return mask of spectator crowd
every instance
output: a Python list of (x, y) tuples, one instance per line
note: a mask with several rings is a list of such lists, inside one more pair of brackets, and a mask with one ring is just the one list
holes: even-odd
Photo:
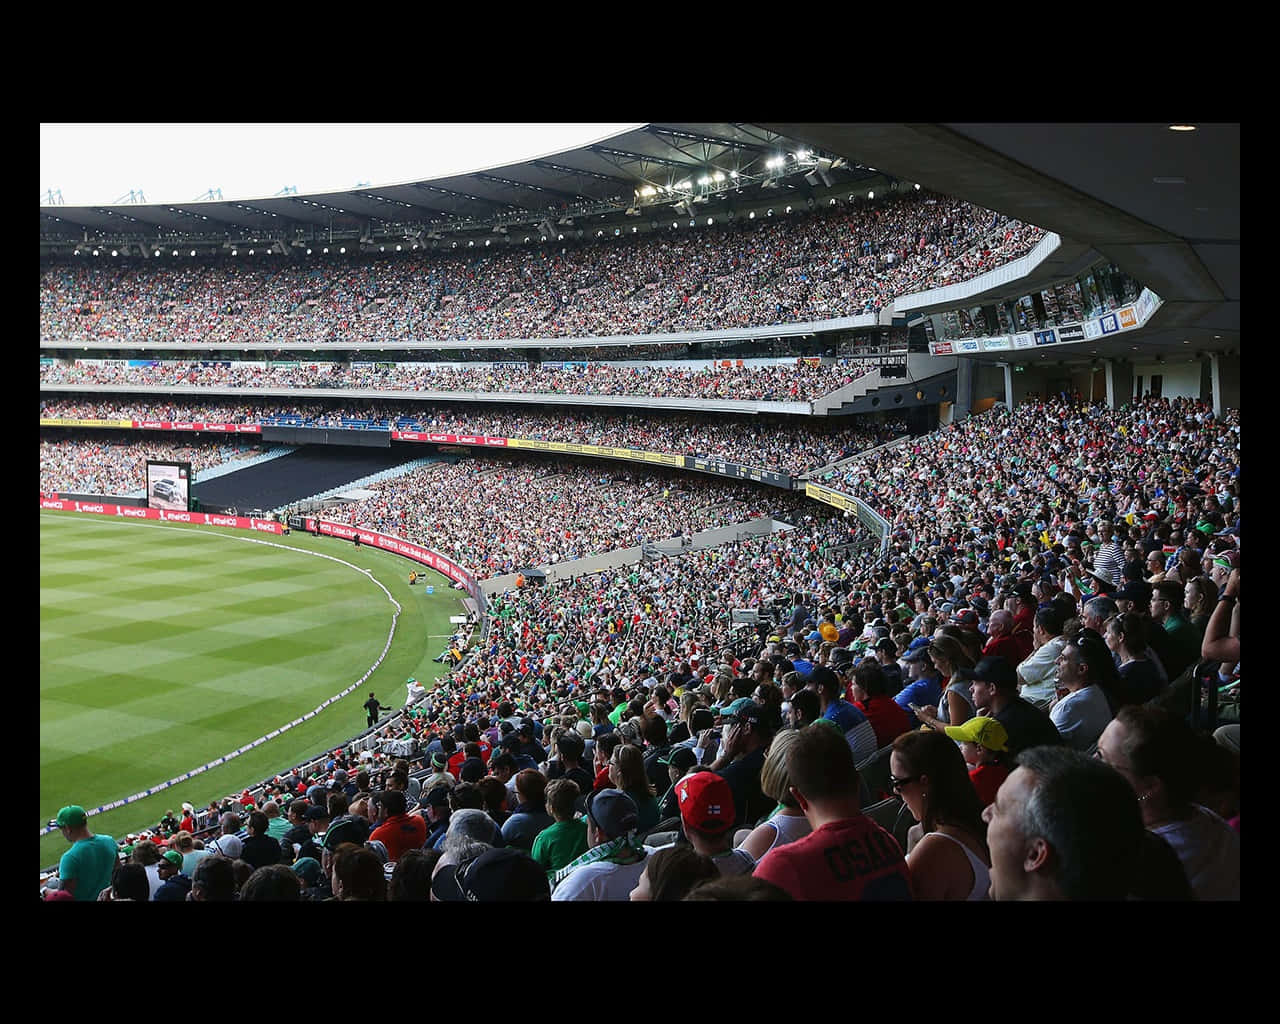
[(974, 277), (1023, 255), (1044, 236), (1040, 229), (955, 199), (920, 191), (871, 202), (735, 220), (733, 224), (670, 230), (599, 240), (558, 240), (502, 251), (486, 248), (297, 260), (279, 256), (233, 257), (193, 265), (161, 258), (127, 266), (85, 256), (41, 268), (40, 338), (52, 342), (304, 343), (421, 341), (608, 336), (763, 326), (875, 313), (899, 296)]
[[(375, 745), (411, 741), (413, 760), (400, 768), (375, 755), (362, 766), (354, 743), (308, 776), (286, 773), (264, 783), (242, 840), (238, 820), (220, 820), (220, 832), (246, 844), (272, 827), (263, 802), (286, 808), (292, 830), (270, 865), (244, 862), (233, 841), (188, 865), (190, 830), (152, 830), (162, 886), (180, 878), (166, 899), (262, 899), (578, 900), (713, 899), (1239, 899), (1240, 492), (1238, 411), (1216, 417), (1202, 402), (1147, 398), (1115, 410), (1066, 396), (971, 417), (868, 460), (841, 482), (884, 514), (893, 527), (886, 558), (852, 517), (809, 502), (792, 511), (793, 530), (542, 586), (519, 587), (491, 599), (488, 628), (418, 704), (371, 729)], [(71, 804), (56, 819), (71, 846), (60, 874), (79, 900), (116, 888), (141, 895), (136, 844), (124, 859), (90, 833), (81, 809)]]
[(140, 422), (199, 422), (337, 427), (361, 425), (370, 428), (577, 443), (719, 459), (793, 475), (827, 465), (907, 434), (906, 419), (899, 415), (847, 417), (810, 423), (756, 416), (717, 416), (714, 421), (681, 413), (646, 413), (580, 409), (527, 409), (469, 403), (465, 407), (369, 402), (356, 406), (333, 402), (240, 404), (59, 398), (41, 400), (40, 420), (128, 420)]
[(39, 444), (40, 492), (106, 495), (141, 495), (146, 493), (146, 464), (148, 460), (190, 462), (193, 475), (257, 454), (255, 447), (244, 445), (178, 442), (150, 437), (104, 439), (91, 437), (82, 438), (41, 439)]
[(701, 361), (680, 364), (629, 366), (607, 363), (577, 363), (540, 367), (474, 366), (389, 363), (375, 367), (327, 363), (286, 366), (243, 362), (158, 362), (152, 365), (132, 366), (98, 362), (80, 361), (41, 363), (40, 383), (156, 387), (174, 386), (307, 389), (312, 388), (407, 392), (509, 393), (596, 396), (625, 396), (795, 402), (810, 402), (851, 383), (875, 369), (869, 363), (812, 365), (801, 363), (720, 367)]

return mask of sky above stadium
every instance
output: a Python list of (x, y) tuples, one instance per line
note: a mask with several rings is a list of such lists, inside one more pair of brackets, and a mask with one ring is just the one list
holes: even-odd
[(302, 194), (428, 179), (549, 155), (638, 127), (640, 123), (509, 124), (422, 124), (42, 124), (40, 128), (40, 204), (48, 204), (50, 190), (60, 191), (66, 205), (102, 205), (129, 201), (129, 193), (141, 191), (147, 202), (193, 202), (219, 189), (224, 200), (268, 197), (292, 187)]

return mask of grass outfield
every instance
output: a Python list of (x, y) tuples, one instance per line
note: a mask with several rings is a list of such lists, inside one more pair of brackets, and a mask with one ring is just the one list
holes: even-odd
[[(386, 705), (402, 705), (409, 675), (429, 684), (443, 669), (432, 662), (450, 631), (448, 616), (461, 612), (460, 596), (442, 575), (430, 573), (436, 593), (407, 585), (412, 563), (386, 552), (295, 532), (288, 537), (253, 536), (242, 530), (140, 522), (59, 512), (40, 513), (40, 825), (66, 803), (93, 807), (137, 793), (233, 751), (297, 718), (358, 680), (376, 662), (387, 642), (395, 608), (362, 569), (367, 567), (402, 607), (388, 656), (364, 686), (303, 724), (211, 771), (143, 800), (91, 818), (91, 828), (117, 837), (153, 824), (185, 800), (199, 808), (346, 740), (365, 728), (364, 702), (372, 689)], [(55, 864), (67, 845), (57, 832), (40, 840), (40, 868)]]

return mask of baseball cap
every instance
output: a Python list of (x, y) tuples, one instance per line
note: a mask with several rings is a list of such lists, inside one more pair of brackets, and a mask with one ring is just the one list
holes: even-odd
[(715, 834), (720, 834), (732, 828), (735, 821), (735, 808), (732, 791), (727, 781), (716, 773), (703, 771), (686, 776), (676, 783), (675, 790), (681, 817), (685, 824), (700, 831)]
[(432, 788), (429, 792), (425, 794), (424, 801), (426, 805), (436, 807), (448, 806), (449, 788), (447, 785), (440, 785)]
[(545, 870), (525, 852), (515, 847), (502, 847), (487, 850), (465, 863), (444, 868), (432, 879), (431, 890), (437, 899), (443, 901), (494, 902), (505, 901), (541, 901), (550, 899), (550, 888)]
[(995, 751), (1007, 751), (1008, 734), (1005, 728), (999, 720), (989, 716), (975, 716), (958, 726), (945, 726), (944, 730), (947, 736), (957, 741), (974, 743)]
[(964, 629), (977, 630), (979, 620), (976, 612), (971, 609), (965, 609), (953, 615), (953, 622), (957, 625)]
[(305, 821), (329, 820), (330, 815), (326, 807), (317, 804), (310, 807), (307, 811), (305, 817)]
[(446, 767), (448, 759), (443, 752), (435, 752), (431, 758), (431, 766), (437, 769), (442, 769)]
[(627, 793), (611, 788), (607, 788), (590, 794), (586, 802), (586, 813), (590, 820), (600, 832), (610, 839), (617, 838), (635, 829), (638, 823), (638, 809), (633, 799)]
[(83, 807), (76, 805), (69, 805), (60, 809), (55, 820), (58, 828), (69, 827), (74, 828), (84, 826), (87, 821), (87, 815)]
[(175, 850), (169, 850), (162, 855), (162, 859), (180, 868), (183, 862), (183, 855)]
[[(739, 723), (757, 726), (768, 721), (777, 714), (771, 715), (769, 709), (752, 701), (748, 698), (743, 705), (739, 708), (735, 716)], [(778, 722), (774, 721), (770, 723), (776, 726)]]
[(1142, 580), (1129, 581), (1111, 596), (1118, 600), (1126, 600), (1141, 603), (1149, 602), (1152, 591), (1152, 585)]
[(751, 703), (749, 698), (741, 697), (734, 700), (723, 708), (712, 710), (724, 717), (733, 717), (737, 716), (745, 704)]
[(683, 746), (673, 747), (666, 756), (657, 758), (660, 765), (675, 766), (681, 772), (686, 772), (698, 762), (697, 755), (691, 747)]
[(971, 669), (958, 669), (956, 674), (970, 681), (982, 681), (996, 685), (999, 689), (1008, 691), (1016, 688), (1017, 683), (1014, 669), (1007, 659), (999, 656), (982, 657)]
[(301, 857), (292, 866), (294, 872), (310, 886), (314, 886), (319, 880), (323, 870), (319, 861), (312, 857)]

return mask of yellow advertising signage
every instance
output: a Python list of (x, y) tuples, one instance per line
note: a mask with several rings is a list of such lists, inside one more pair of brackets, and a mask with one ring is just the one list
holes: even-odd
[(134, 425), (132, 420), (88, 420), (59, 418), (55, 419), (43, 419), (39, 420), (42, 426), (61, 426), (103, 428), (130, 428)]
[(811, 483), (806, 483), (806, 496), (844, 510), (857, 509), (856, 503), (852, 501), (845, 495), (822, 486)]

